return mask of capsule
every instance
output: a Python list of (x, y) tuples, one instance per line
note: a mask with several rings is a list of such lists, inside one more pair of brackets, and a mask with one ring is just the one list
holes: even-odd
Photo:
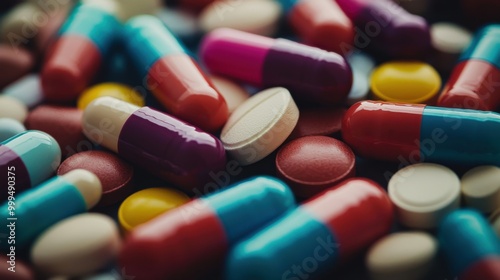
[(228, 189), (206, 197), (196, 199), (157, 217), (147, 223), (135, 228), (127, 238), (119, 258), (121, 267), (126, 267), (127, 274), (137, 276), (136, 280), (147, 279), (191, 279), (205, 272), (207, 268), (219, 267), (230, 246), (249, 233), (263, 226), (295, 206), (293, 196), (290, 190), (282, 181), (269, 177), (257, 177), (238, 183)]
[(342, 127), (342, 137), (358, 155), (379, 160), (397, 161), (404, 165), (425, 161), (451, 165), (475, 166), (480, 165), (500, 165), (500, 115), (496, 113), (464, 109), (457, 109), (428, 106), (417, 104), (401, 104), (372, 101), (362, 101), (351, 106), (344, 116)]
[(247, 280), (256, 279), (263, 280), (286, 279), (313, 279), (338, 263), (350, 258), (389, 232), (393, 219), (393, 207), (385, 191), (377, 184), (367, 179), (349, 179), (318, 195), (265, 228), (259, 232), (238, 244), (231, 250), (226, 265), (226, 280)]
[(222, 127), (228, 117), (228, 109), (225, 100), (201, 70), (197, 63), (188, 55), (187, 51), (168, 29), (164, 25), (160, 20), (152, 16), (143, 15), (135, 17), (126, 23), (124, 29), (124, 38), (123, 43), (129, 55), (132, 59), (148, 87), (167, 110), (175, 116), (207, 131), (215, 131)]
[(320, 104), (338, 104), (344, 101), (350, 90), (352, 83), (352, 71), (345, 59), (339, 54), (304, 45), (284, 39), (274, 39), (230, 29), (221, 28), (213, 31), (204, 38), (200, 50), (200, 55), (203, 61), (210, 71), (236, 79), (257, 86), (266, 88), (277, 87), (285, 87), (291, 92), (295, 99), (301, 99), (306, 102)]
[(337, 3), (351, 20), (355, 26), (356, 35), (354, 39), (354, 47), (357, 49), (370, 48), (375, 51), (380, 52), (392, 58), (401, 59), (420, 58), (425, 56), (430, 47), (430, 29), (424, 18), (409, 13), (392, 1), (388, 0), (379, 0), (375, 1), (367, 0), (336, 0)]
[(59, 37), (49, 49), (47, 57), (41, 72), (41, 82), (45, 98), (49, 100), (62, 102), (75, 100), (78, 96), (87, 86), (98, 71), (101, 64), (121, 30), (121, 25), (116, 16), (116, 11), (117, 7), (112, 5), (107, 5), (109, 1), (95, 1), (89, 4), (85, 3), (76, 6), (64, 24), (59, 31)]
[(500, 24), (493, 24), (485, 27), (478, 32), (469, 46), (462, 55), (454, 69), (438, 100), (438, 106), (447, 107), (465, 108), (483, 110), (494, 110), (500, 106), (500, 88), (499, 84), (500, 78)]
[(0, 201), (5, 201), (8, 195), (7, 189), (9, 186), (9, 191), (14, 190), (16, 195), (30, 187), (38, 185), (48, 178), (55, 172), (61, 161), (61, 150), (56, 140), (50, 135), (40, 131), (31, 130), (16, 135), (0, 143), (0, 168), (2, 172), (0, 174), (0, 181), (4, 187), (2, 189), (0, 193)]
[(30, 245), (32, 241), (44, 231), (54, 224), (66, 218), (86, 211), (94, 206), (100, 200), (102, 189), (101, 184), (97, 176), (86, 170), (79, 169), (69, 172), (64, 175), (54, 177), (38, 186), (10, 199), (1, 206), (0, 218), (3, 224), (1, 228), (1, 233), (5, 236), (9, 236), (9, 241), (0, 243), (0, 247), (4, 249), (13, 246), (20, 248)]
[(457, 210), (446, 217), (441, 223), (439, 228), (438, 235), (440, 246), (448, 263), (452, 273), (460, 279), (465, 280), (472, 280), (476, 279), (487, 280), (495, 280), (500, 279), (500, 241), (484, 217), (474, 210), (467, 210)]
[(222, 170), (226, 162), (225, 151), (219, 139), (191, 125), (181, 121), (171, 116), (152, 109), (148, 107), (139, 107), (111, 97), (100, 97), (89, 104), (84, 111), (82, 123), (84, 133), (90, 140), (111, 150), (130, 162), (154, 174), (183, 188), (188, 192), (192, 193), (201, 188), (203, 184), (209, 181), (216, 171)]

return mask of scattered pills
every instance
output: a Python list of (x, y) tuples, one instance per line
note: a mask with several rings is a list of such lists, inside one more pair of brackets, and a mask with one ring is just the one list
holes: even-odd
[(0, 118), (0, 142), (2, 142), (12, 137), (25, 131), (26, 131), (26, 129), (24, 125), (18, 121), (14, 119), (8, 118)]
[(128, 86), (116, 83), (100, 83), (102, 84), (95, 85), (85, 90), (78, 99), (77, 106), (79, 109), (84, 110), (88, 104), (99, 97), (108, 96), (116, 98), (135, 105), (141, 107), (145, 105), (144, 97), (132, 88)]
[(22, 102), (15, 98), (1, 94), (0, 99), (0, 118), (8, 118), (13, 119), (23, 124), (28, 114), (28, 109)]

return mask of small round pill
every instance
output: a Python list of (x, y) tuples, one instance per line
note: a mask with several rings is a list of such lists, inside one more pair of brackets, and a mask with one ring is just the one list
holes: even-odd
[(84, 110), (90, 102), (100, 97), (107, 96), (113, 97), (138, 106), (140, 107), (144, 106), (145, 102), (144, 98), (136, 91), (132, 88), (128, 86), (116, 83), (102, 83), (93, 86), (84, 91), (78, 100), (77, 105), (78, 109)]
[(234, 82), (226, 78), (220, 76), (212, 75), (211, 74), (210, 79), (216, 88), (224, 98), (227, 104), (229, 113), (231, 113), (240, 105), (250, 97), (249, 93), (241, 86)]
[(18, 121), (19, 122), (24, 123), (24, 122), (28, 115), (28, 108), (20, 101), (15, 98), (8, 96), (2, 95), (0, 98), (0, 118), (10, 118)]
[(438, 22), (431, 25), (430, 31), (431, 33), (431, 42), (432, 46), (435, 51), (435, 55), (433, 63), (439, 70), (446, 72), (451, 71), (459, 58), (460, 54), (465, 50), (472, 40), (472, 36), (471, 32), (456, 24), (449, 22)]
[(496, 166), (480, 166), (470, 170), (461, 177), (461, 188), (465, 203), (469, 207), (474, 208), (484, 213), (490, 213), (500, 207), (500, 168)]
[(276, 159), (276, 167), (278, 175), (281, 178), (291, 187), (295, 195), (300, 198), (309, 198), (342, 181), (355, 175), (355, 156), (351, 149), (344, 143), (336, 139), (324, 136), (305, 136), (292, 141), (282, 147), (278, 152)]
[(296, 139), (300, 137), (317, 135), (330, 136), (336, 136), (340, 131), (343, 117), (346, 111), (344, 108), (301, 108), (300, 115), (297, 124), (287, 140)]
[(26, 129), (23, 124), (18, 121), (14, 119), (6, 118), (0, 118), (0, 142), (2, 142), (6, 140), (11, 137), (23, 132), (27, 130)]
[(394, 174), (390, 180), (388, 186), (388, 193), (396, 208), (397, 217), (400, 223), (408, 227), (415, 228), (428, 229), (435, 228), (444, 216), (459, 207), (460, 195), (460, 180), (456, 174), (450, 169), (441, 165), (429, 163), (420, 163), (405, 167)]

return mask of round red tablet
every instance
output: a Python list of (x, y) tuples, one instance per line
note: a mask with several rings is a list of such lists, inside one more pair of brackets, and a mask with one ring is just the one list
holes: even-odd
[(133, 180), (134, 170), (131, 165), (130, 165), (115, 155), (111, 153), (103, 151), (86, 151), (74, 155), (62, 162), (58, 169), (57, 174), (62, 175), (74, 169), (84, 169), (93, 172), (100, 179), (103, 189), (102, 196), (98, 206), (106, 206), (123, 201), (133, 190)]
[(291, 187), (295, 195), (301, 199), (307, 199), (334, 185), (347, 178), (354, 176), (355, 172), (355, 156), (351, 149), (344, 143), (334, 138), (323, 136), (307, 136), (299, 138), (288, 143), (279, 150), (276, 159), (277, 174), (282, 179)]
[(336, 136), (341, 130), (342, 119), (347, 109), (341, 108), (301, 108), (298, 122), (288, 139), (289, 140), (297, 139), (299, 137), (315, 135)]

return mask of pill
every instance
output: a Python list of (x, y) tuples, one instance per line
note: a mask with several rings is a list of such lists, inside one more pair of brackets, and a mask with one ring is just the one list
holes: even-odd
[(370, 80), (369, 78), (375, 66), (375, 62), (373, 58), (365, 53), (359, 52), (355, 52), (347, 55), (347, 60), (352, 69), (353, 77), (353, 81), (351, 89), (347, 97), (346, 103), (349, 105), (352, 105), (357, 102), (367, 99), (370, 91)]
[(121, 241), (118, 229), (115, 222), (109, 217), (102, 214), (92, 213), (85, 213), (68, 218), (54, 225), (45, 231), (35, 242), (30, 252), (31, 260), (35, 266), (46, 275), (55, 275), (76, 276), (85, 275), (104, 267), (112, 262), (117, 255), (121, 245)]
[(464, 28), (456, 24), (449, 22), (438, 22), (431, 25), (430, 29), (431, 35), (431, 42), (435, 55), (432, 61), (432, 65), (436, 67), (441, 72), (450, 73), (459, 58), (461, 53), (467, 48), (472, 40), (472, 36), (470, 32)]
[(438, 105), (445, 107), (465, 108), (483, 110), (495, 110), (500, 104), (500, 88), (496, 85), (496, 81), (500, 80), (500, 24), (493, 24), (485, 27), (477, 31), (472, 42), (461, 56), (458, 63), (454, 68), (449, 79), (443, 89), (438, 101)]
[(490, 221), (493, 228), (499, 238), (500, 238), (500, 208), (498, 208), (490, 217)]
[(342, 127), (342, 135), (345, 142), (360, 156), (383, 160), (396, 161), (404, 165), (425, 161), (456, 165), (498, 165), (500, 157), (500, 146), (497, 140), (500, 122), (500, 116), (496, 113), (462, 109), (454, 109), (420, 105), (416, 104), (400, 104), (371, 101), (361, 101), (350, 107), (344, 117)]
[(78, 99), (77, 106), (79, 109), (84, 110), (88, 104), (99, 97), (110, 96), (141, 107), (145, 105), (144, 97), (131, 87), (122, 84), (114, 83), (102, 83), (93, 86), (85, 90)]
[(95, 207), (101, 207), (111, 205), (122, 201), (132, 192), (134, 185), (134, 170), (131, 165), (127, 163), (115, 155), (109, 152), (95, 150), (97, 151), (85, 151), (77, 153), (68, 158), (62, 162), (57, 171), (57, 175), (63, 175), (75, 169), (85, 169), (95, 174), (100, 180), (102, 187), (102, 195), (98, 205)]
[(453, 274), (460, 279), (468, 280), (477, 279), (482, 279), (489, 280), (500, 279), (500, 243), (498, 238), (485, 219), (477, 211), (463, 209), (455, 211), (446, 217), (439, 226), (438, 237), (441, 249), (446, 260)]
[(171, 116), (152, 109), (148, 107), (139, 107), (111, 97), (100, 97), (89, 104), (83, 114), (83, 132), (92, 141), (105, 147), (118, 154), (126, 160), (166, 180), (182, 187), (188, 192), (194, 192), (196, 188), (201, 188), (202, 184), (210, 180), (210, 173), (222, 170), (226, 162), (224, 148), (221, 142), (217, 138)]
[(118, 211), (118, 217), (120, 224), (125, 231), (128, 232), (140, 225), (149, 221), (161, 214), (176, 208), (186, 203), (190, 200), (188, 196), (183, 193), (170, 188), (148, 188), (135, 193), (126, 198), (121, 204)]
[(425, 55), (429, 49), (430, 45), (430, 31), (425, 19), (419, 16), (413, 15), (409, 13), (392, 1), (386, 0), (371, 1), (367, 0), (336, 0), (338, 4), (355, 25), (356, 34), (354, 40), (356, 42), (352, 48), (361, 49), (369, 47), (390, 57), (398, 59), (419, 58)]
[(371, 279), (378, 280), (387, 280), (406, 279), (411, 280), (428, 279), (430, 273), (436, 262), (438, 250), (438, 241), (431, 235), (424, 232), (412, 231), (414, 232), (403, 232), (391, 234), (377, 241), (369, 250), (365, 259), (366, 265), (371, 275)]
[(275, 160), (278, 177), (282, 179), (290, 186), (296, 197), (303, 199), (309, 198), (346, 179), (355, 176), (355, 156), (351, 149), (344, 143), (336, 139), (324, 136), (305, 136), (292, 141), (280, 148)]
[[(30, 187), (35, 186), (41, 183), (52, 175), (60, 164), (61, 158), (61, 151), (55, 139), (46, 133), (38, 131), (26, 131), (0, 143), (0, 169), (5, 171), (0, 174), (0, 180), (12, 188), (8, 191), (15, 191), (16, 195)], [(4, 190), (0, 195), (0, 201), (6, 201), (8, 192)]]
[(0, 39), (3, 43), (10, 44), (17, 46), (21, 46), (26, 48), (30, 48), (30, 40), (33, 37), (25, 35), (28, 28), (26, 26), (28, 21), (37, 19), (36, 14), (44, 12), (35, 4), (28, 1), (20, 4), (16, 6), (12, 9), (1, 19), (0, 26)]
[(218, 90), (225, 100), (228, 107), (228, 111), (230, 115), (239, 105), (240, 105), (250, 97), (249, 93), (240, 85), (226, 78), (219, 76), (213, 75), (209, 75), (210, 79), (214, 85), (217, 90)]
[(82, 119), (83, 111), (73, 107), (68, 107), (48, 105), (40, 105), (30, 112), (25, 123), (28, 129), (44, 131), (56, 139), (61, 149), (63, 158), (66, 158), (78, 152), (92, 149), (93, 147), (92, 143), (88, 141), (82, 131)]
[(296, 100), (300, 99), (306, 102), (325, 105), (338, 104), (344, 101), (351, 87), (352, 81), (352, 72), (346, 60), (339, 54), (304, 45), (284, 39), (274, 39), (231, 29), (222, 28), (213, 31), (204, 37), (200, 50), (200, 57), (209, 70), (216, 74), (222, 75), (260, 87), (267, 88), (279, 86), (287, 88), (294, 96)]
[(292, 1), (286, 0), (282, 0), (288, 19), (290, 24), (297, 34), (306, 44), (318, 47), (330, 51), (336, 52), (345, 56), (347, 50), (353, 43), (354, 33), (354, 29), (351, 21), (335, 1), (325, 0), (299, 0)]
[(10, 118), (22, 123), (24, 122), (28, 114), (28, 109), (22, 102), (15, 98), (4, 95), (0, 95), (0, 118)]
[(220, 137), (225, 150), (241, 165), (248, 165), (256, 162), (267, 156), (279, 147), (287, 138), (293, 130), (299, 118), (299, 111), (288, 90), (284, 88), (270, 88), (254, 95), (242, 104), (233, 112), (222, 130)]
[(26, 50), (21, 47), (14, 48), (9, 45), (4, 44), (0, 44), (0, 71), (2, 74), (0, 77), (0, 89), (8, 85), (27, 74), (31, 71), (34, 66), (35, 61), (33, 55)]
[(500, 168), (496, 166), (480, 166), (470, 170), (463, 175), (461, 179), (461, 190), (466, 206), (474, 208), (479, 211), (485, 213), (490, 213), (499, 208), (500, 208)]
[(56, 36), (59, 30), (66, 20), (69, 14), (75, 6), (75, 1), (35, 1), (30, 2), (35, 2), (41, 9), (40, 13), (32, 16), (39, 18), (39, 22), (41, 21), (45, 24), (38, 25), (38, 32), (33, 39), (33, 46), (36, 53), (44, 55)]
[(18, 121), (14, 119), (8, 118), (0, 118), (0, 142), (2, 142), (12, 137), (25, 131), (26, 131), (26, 129), (23, 124)]
[(145, 14), (154, 14), (161, 8), (163, 0), (149, 0), (145, 1), (127, 0), (115, 0), (120, 6), (122, 15), (122, 19), (125, 21), (135, 16)]
[(43, 95), (41, 87), (40, 79), (38, 74), (29, 74), (24, 76), (18, 80), (10, 84), (6, 87), (3, 90), (5, 96), (9, 96), (17, 99), (28, 107), (32, 108), (41, 103), (43, 99)]
[(202, 273), (208, 268), (218, 267), (226, 254), (228, 248), (249, 233), (265, 225), (272, 220), (294, 207), (294, 201), (290, 190), (284, 183), (271, 177), (256, 177), (236, 184), (230, 188), (206, 197), (196, 199), (161, 215), (150, 221), (134, 229), (127, 237), (119, 258), (120, 265), (125, 268), (130, 275), (135, 275), (137, 280), (146, 279), (191, 279), (189, 275)]
[(120, 32), (120, 24), (116, 17), (118, 7), (113, 5), (111, 0), (90, 3), (83, 3), (75, 7), (64, 24), (59, 31), (59, 37), (47, 52), (47, 56), (43, 65), (41, 73), (41, 81), (44, 95), (46, 99), (61, 102), (75, 100), (78, 96), (86, 87), (94, 76), (111, 46)]
[[(56, 176), (35, 187), (20, 194), (15, 197), (15, 209), (8, 208), (10, 205), (5, 201), (0, 207), (1, 210), (0, 215), (3, 221), (2, 233), (9, 234), (9, 231), (15, 230), (15, 243), (17, 248), (26, 247), (44, 231), (54, 224), (68, 217), (82, 213), (96, 205), (100, 198), (102, 188), (99, 179), (92, 173), (86, 170), (78, 169), (61, 176)], [(5, 248), (9, 245), (6, 243), (0, 243), (1, 248)], [(16, 218), (15, 223), (8, 219), (10, 216)], [(11, 225), (14, 224), (10, 229), (7, 225)]]
[(299, 119), (294, 129), (286, 141), (292, 140), (300, 137), (318, 135), (337, 137), (340, 132), (343, 117), (346, 111), (344, 108), (320, 108), (301, 108)]
[(220, 1), (216, 1), (204, 8), (199, 16), (200, 26), (204, 32), (209, 32), (218, 28), (225, 27), (266, 36), (272, 36), (276, 33), (281, 15), (282, 10), (280, 5), (276, 1), (262, 0), (250, 0), (242, 1), (236, 5), (233, 2), (233, 0), (224, 0)]
[(257, 279), (264, 280), (301, 278), (307, 277), (314, 278), (331, 268), (337, 263), (345, 261), (361, 251), (381, 237), (388, 233), (392, 223), (393, 217), (392, 205), (384, 190), (377, 183), (364, 179), (347, 180), (315, 197), (294, 210), (289, 212), (255, 234), (242, 241), (233, 247), (226, 262), (226, 279), (231, 280)]
[(410, 228), (427, 229), (431, 229), (437, 227), (439, 223), (446, 215), (459, 207), (460, 201), (460, 179), (452, 170), (444, 166), (431, 163), (421, 163), (410, 165), (397, 171), (390, 179), (388, 185), (388, 191), (390, 199), (395, 204), (397, 218), (400, 223)]
[(187, 54), (187, 50), (181, 44), (163, 24), (160, 20), (152, 16), (137, 16), (127, 22), (123, 31), (127, 39), (124, 43), (128, 54), (132, 57), (136, 67), (147, 82), (148, 87), (167, 110), (175, 116), (207, 131), (215, 131), (221, 128), (228, 118), (228, 109), (224, 99), (211, 83), (194, 60)]
[(15, 256), (14, 257), (14, 261), (15, 265), (11, 267), (11, 257), (4, 254), (0, 255), (0, 279), (17, 280), (35, 280), (35, 275), (32, 269), (25, 263)]

